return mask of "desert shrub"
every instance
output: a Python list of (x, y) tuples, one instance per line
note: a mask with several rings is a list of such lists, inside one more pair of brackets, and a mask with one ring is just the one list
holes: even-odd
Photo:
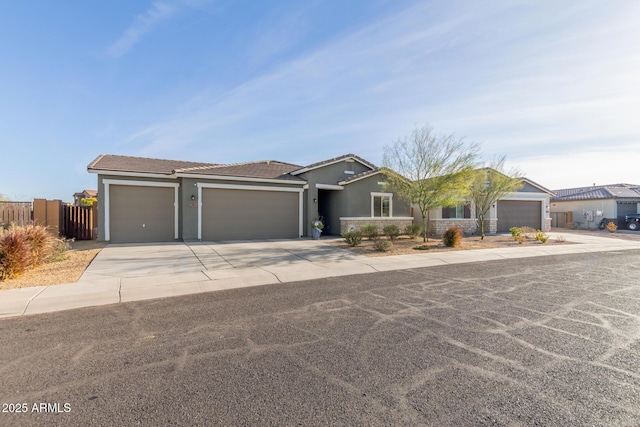
[(48, 262), (60, 261), (66, 259), (66, 252), (70, 247), (67, 240), (57, 238), (47, 232), (46, 227), (35, 225), (29, 225), (22, 227), (13, 225), (0, 233), (0, 280), (16, 278), (29, 268)]
[(442, 235), (442, 240), (445, 246), (450, 247), (456, 247), (460, 246), (462, 240), (463, 234), (460, 228), (456, 226), (448, 228)]
[(614, 222), (610, 221), (610, 223), (609, 221), (605, 227), (608, 231), (612, 233), (616, 231), (618, 227), (617, 226)]
[(516, 237), (523, 234), (523, 232), (522, 228), (518, 227), (513, 227), (509, 229), (509, 230), (514, 240), (517, 240)]
[(422, 229), (421, 231), (421, 226), (418, 224), (412, 224), (414, 223), (407, 225), (404, 230), (404, 233), (409, 236), (413, 238), (420, 236)]
[(362, 238), (362, 232), (358, 230), (354, 230), (352, 231), (347, 231), (342, 233), (342, 236), (346, 243), (353, 247), (354, 247), (361, 244)]
[(68, 259), (67, 252), (71, 247), (70, 243), (73, 242), (73, 239), (54, 239), (49, 256), (47, 259), (47, 262), (58, 262)]
[(398, 226), (394, 224), (390, 224), (383, 227), (384, 234), (390, 238), (392, 242), (393, 241), (399, 236), (400, 232)]
[(366, 224), (361, 227), (360, 231), (361, 231), (363, 236), (369, 238), (369, 239), (373, 239), (377, 238), (379, 234), (377, 226), (374, 224)]
[(31, 252), (31, 266), (37, 266), (47, 261), (50, 255), (56, 239), (49, 233), (47, 231), (46, 227), (35, 225), (28, 225), (21, 228), (16, 228), (16, 230), (24, 234), (25, 237), (29, 244)]
[(535, 235), (535, 239), (540, 242), (542, 243), (546, 243), (549, 239), (549, 238), (548, 234), (545, 233), (540, 230), (537, 230)]
[(374, 238), (374, 245), (375, 249), (382, 252), (386, 252), (390, 250), (393, 245), (393, 243), (389, 240), (380, 238), (376, 238), (375, 240)]
[(31, 264), (31, 249), (25, 233), (18, 229), (14, 228), (4, 232), (0, 238), (0, 280), (4, 280), (19, 277)]

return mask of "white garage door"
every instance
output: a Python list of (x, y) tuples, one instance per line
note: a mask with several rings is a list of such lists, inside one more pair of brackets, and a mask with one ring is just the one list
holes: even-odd
[(290, 191), (273, 191), (203, 188), (202, 197), (202, 240), (208, 241), (219, 240), (244, 240), (286, 238), (299, 238), (299, 193)]

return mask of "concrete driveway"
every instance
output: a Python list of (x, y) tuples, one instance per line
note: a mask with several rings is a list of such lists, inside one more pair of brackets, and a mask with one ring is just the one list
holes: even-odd
[(318, 268), (317, 263), (337, 263), (361, 260), (366, 258), (315, 240), (266, 240), (264, 241), (204, 242), (141, 244), (112, 244), (103, 249), (82, 276), (81, 281), (92, 280), (111, 277), (132, 278), (185, 273), (204, 272), (208, 274), (231, 269), (264, 269), (273, 273), (285, 271), (289, 269), (306, 270)]
[(569, 254), (640, 249), (640, 241), (616, 239), (577, 234), (571, 234), (566, 236), (574, 245), (541, 246), (487, 249), (378, 257), (366, 257), (328, 245), (325, 240), (276, 240), (241, 242), (201, 242), (150, 244), (109, 245), (98, 254), (78, 282), (54, 286), (41, 286), (3, 291), (0, 296), (0, 317), (49, 312), (69, 309), (246, 287), (395, 270), (419, 268), (475, 262)]

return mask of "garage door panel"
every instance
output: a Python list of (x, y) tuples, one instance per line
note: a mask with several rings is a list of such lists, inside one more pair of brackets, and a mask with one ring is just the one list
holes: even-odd
[(497, 205), (498, 227), (497, 225), (498, 232), (508, 232), (510, 228), (527, 226), (537, 229), (541, 229), (541, 221), (542, 217), (541, 212), (541, 201), (536, 201), (500, 200)]
[(175, 241), (175, 210), (174, 206), (175, 192), (174, 188), (164, 187), (130, 186), (126, 185), (110, 185), (110, 241), (116, 243), (133, 243)]
[(224, 189), (203, 189), (202, 222), (202, 240), (240, 240), (299, 237), (299, 208), (299, 196), (297, 192)]

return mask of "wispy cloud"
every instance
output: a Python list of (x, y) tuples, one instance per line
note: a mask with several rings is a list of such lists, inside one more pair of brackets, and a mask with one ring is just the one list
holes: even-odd
[[(174, 117), (158, 121), (139, 133), (133, 133), (127, 142), (148, 155), (176, 155), (184, 152), (186, 147), (211, 161), (237, 161), (249, 158), (275, 157), (301, 164), (318, 160), (318, 151), (324, 158), (350, 151), (362, 153), (375, 163), (380, 161), (382, 146), (409, 132), (415, 124), (432, 123), (438, 132), (459, 134), (484, 143), (488, 155), (502, 154), (523, 160), (523, 165), (537, 167), (541, 163), (525, 162), (526, 157), (554, 151), (563, 146), (568, 153), (591, 151), (605, 142), (611, 147), (640, 139), (640, 126), (635, 118), (640, 112), (640, 75), (629, 71), (639, 69), (640, 57), (635, 46), (640, 33), (633, 17), (640, 8), (631, 5), (625, 10), (603, 6), (579, 10), (563, 8), (553, 3), (518, 3), (508, 6), (498, 1), (460, 10), (447, 3), (419, 4), (353, 32), (348, 36), (282, 64), (279, 68), (215, 96), (200, 97)], [(598, 155), (578, 158), (584, 163)]]
[(119, 39), (107, 48), (108, 55), (117, 58), (122, 56), (129, 52), (146, 34), (150, 32), (161, 23), (173, 15), (177, 9), (175, 5), (163, 2), (154, 2), (149, 9), (136, 17), (128, 28), (124, 32)]

